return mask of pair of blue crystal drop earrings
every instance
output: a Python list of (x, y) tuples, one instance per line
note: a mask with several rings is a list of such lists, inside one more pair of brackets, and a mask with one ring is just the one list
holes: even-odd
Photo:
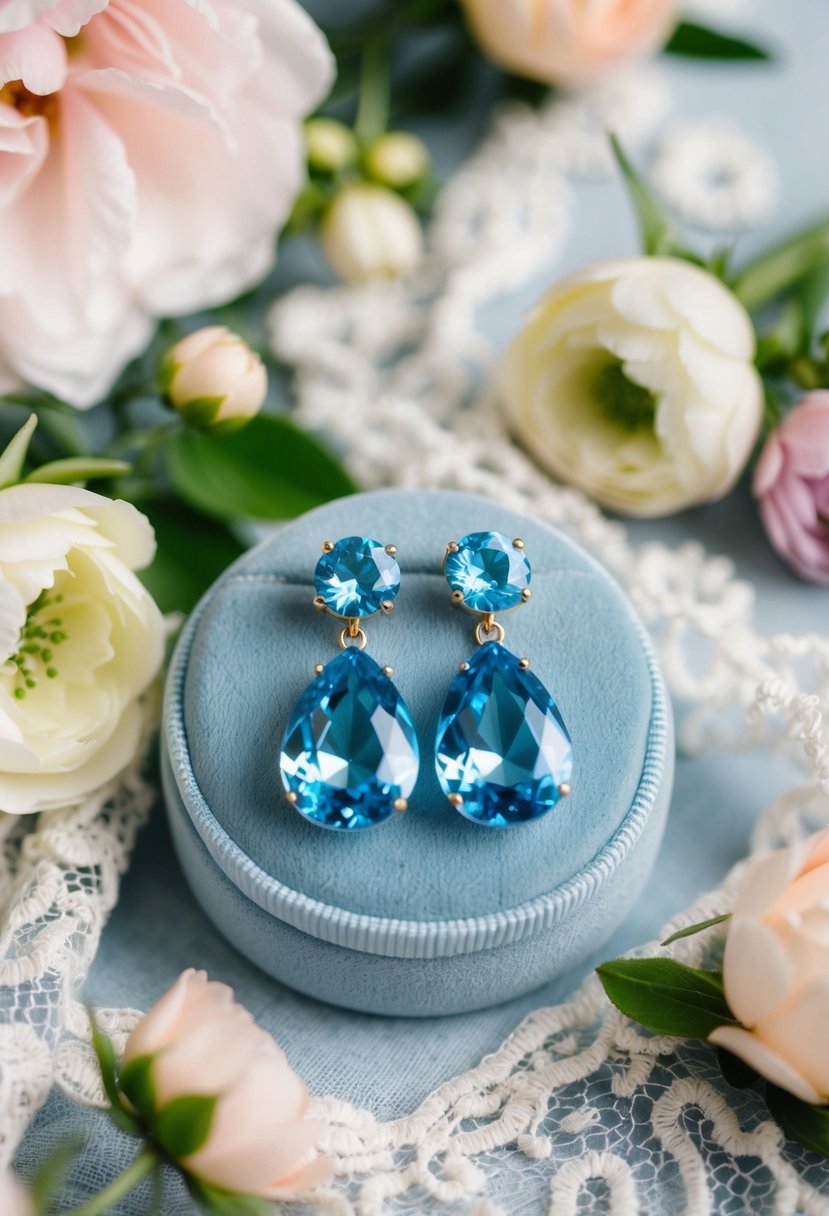
[[(444, 567), (454, 603), (479, 616), (474, 632), (478, 648), (460, 668), (450, 687), (439, 720), (435, 748), (438, 781), (452, 806), (472, 822), (501, 828), (542, 818), (568, 793), (573, 758), (570, 738), (552, 695), (529, 669), (529, 660), (516, 657), (503, 645), (504, 627), (494, 617), (529, 600), (532, 571), (522, 541), (492, 532), (472, 533), (447, 546)], [(411, 713), (391, 680), (391, 668), (381, 668), (364, 651), (366, 636), (360, 623), (378, 612), (390, 612), (401, 583), (395, 548), (365, 537), (351, 537), (325, 545), (315, 573), (315, 605), (345, 622), (340, 635), (341, 653), (326, 665), (314, 667), (315, 677), (293, 709), (283, 741), (280, 766), (287, 799), (312, 823), (339, 830), (371, 827), (406, 809), (419, 769), (419, 750)]]

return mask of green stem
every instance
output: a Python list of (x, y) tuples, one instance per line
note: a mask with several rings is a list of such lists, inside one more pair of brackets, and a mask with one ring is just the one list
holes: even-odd
[(146, 1147), (132, 1163), (104, 1190), (82, 1205), (71, 1210), (66, 1216), (103, 1216), (144, 1178), (158, 1166), (158, 1157), (152, 1149)]
[(388, 49), (385, 34), (381, 32), (367, 44), (362, 61), (359, 102), (354, 128), (358, 140), (364, 144), (371, 143), (386, 131), (389, 119), (389, 74)]
[(829, 262), (829, 217), (825, 217), (790, 237), (777, 246), (756, 258), (745, 266), (732, 282), (732, 289), (749, 311), (756, 311), (814, 271), (819, 264)]

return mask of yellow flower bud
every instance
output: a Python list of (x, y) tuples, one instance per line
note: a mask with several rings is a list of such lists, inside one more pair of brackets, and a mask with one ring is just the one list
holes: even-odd
[(311, 168), (320, 172), (333, 174), (356, 163), (358, 151), (356, 139), (352, 130), (344, 124), (336, 120), (322, 117), (309, 120), (305, 125), (305, 133), (308, 162)]

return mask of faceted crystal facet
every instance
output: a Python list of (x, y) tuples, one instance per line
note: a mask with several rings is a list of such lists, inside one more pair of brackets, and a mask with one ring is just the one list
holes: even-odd
[(531, 566), (522, 548), (516, 548), (508, 536), (495, 532), (480, 532), (466, 535), (458, 543), (458, 551), (450, 551), (445, 562), (445, 575), (452, 589), (462, 595), (464, 604), (473, 611), (483, 613), (499, 612), (517, 606), (531, 581)]
[(351, 830), (373, 826), (392, 816), (395, 799), (408, 798), (414, 786), (419, 768), (419, 750), (411, 714), (394, 684), (373, 659), (354, 646), (340, 652), (305, 690), (293, 709), (283, 740), (279, 766), (286, 791), (297, 796), (294, 805), (309, 821), (326, 828)]
[(445, 793), (463, 798), (457, 809), (474, 822), (499, 827), (539, 819), (555, 806), (561, 797), (559, 786), (570, 781), (573, 745), (553, 697), (531, 671), (521, 669), (518, 658), (497, 642), (486, 642), (471, 656), (467, 669), (460, 672), (450, 686), (439, 721), (435, 750), (438, 779)]
[(330, 552), (324, 553), (317, 564), (315, 572), (315, 590), (330, 610), (339, 616), (361, 618), (377, 613), (384, 601), (393, 601), (400, 587), (400, 569), (395, 557), (387, 552), (378, 540), (362, 536), (350, 536), (337, 541)]

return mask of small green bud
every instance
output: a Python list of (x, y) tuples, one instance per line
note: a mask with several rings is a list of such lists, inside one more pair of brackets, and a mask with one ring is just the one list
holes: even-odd
[(333, 175), (355, 164), (358, 157), (358, 145), (353, 131), (343, 123), (333, 119), (320, 117), (311, 119), (305, 123), (305, 133), (308, 163), (312, 171)]
[(408, 132), (392, 131), (381, 136), (366, 151), (363, 162), (366, 173), (375, 180), (393, 189), (403, 190), (420, 183), (429, 171), (431, 164), (429, 152), (422, 140)]

